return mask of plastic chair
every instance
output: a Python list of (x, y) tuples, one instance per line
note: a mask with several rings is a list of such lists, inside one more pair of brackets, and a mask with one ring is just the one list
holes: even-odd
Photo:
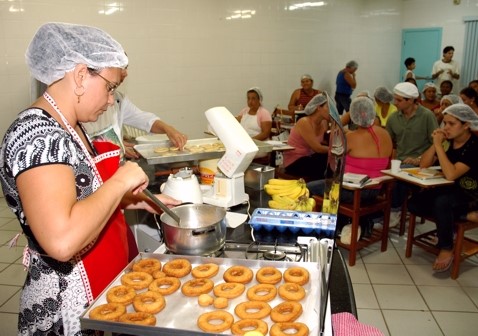
[[(478, 228), (478, 222), (464, 221), (457, 221), (455, 224), (456, 233), (454, 245), (454, 257), (451, 269), (451, 279), (458, 279), (460, 264), (463, 260), (476, 254), (478, 254), (478, 241), (465, 236), (465, 232), (473, 229)], [(410, 212), (407, 243), (406, 244), (406, 251), (405, 256), (410, 259), (413, 245), (418, 246), (433, 254), (438, 255), (440, 250), (434, 245), (436, 238), (436, 230), (432, 230), (422, 234), (415, 236), (416, 219), (416, 215)], [(424, 218), (433, 222), (433, 218), (429, 217)]]
[[(394, 181), (392, 177), (388, 179), (385, 178), (380, 181), (381, 190), (379, 195), (374, 201), (363, 202), (361, 199), (361, 191), (367, 189), (378, 186), (375, 184), (371, 186), (366, 186), (362, 188), (356, 188), (342, 185), (342, 188), (353, 191), (354, 195), (353, 202), (349, 203), (340, 202), (337, 213), (351, 218), (352, 222), (351, 235), (351, 240), (350, 245), (342, 244), (338, 238), (336, 241), (337, 245), (349, 250), (349, 265), (354, 266), (356, 262), (357, 251), (374, 243), (381, 241), (381, 252), (387, 251), (391, 201), (391, 193)], [(359, 239), (358, 230), (361, 216), (369, 215), (381, 211), (384, 213), (383, 229), (374, 229), (371, 236), (372, 237)], [(313, 196), (316, 201), (318, 210), (322, 206), (323, 200), (323, 196)]]

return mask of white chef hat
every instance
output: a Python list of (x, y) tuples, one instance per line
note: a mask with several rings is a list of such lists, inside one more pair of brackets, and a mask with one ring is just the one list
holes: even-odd
[(419, 97), (419, 94), (418, 89), (414, 84), (406, 82), (401, 82), (396, 85), (393, 90), (394, 94), (406, 98), (415, 98)]
[(376, 117), (376, 114), (373, 101), (370, 97), (364, 96), (360, 96), (352, 100), (350, 107), (350, 117), (353, 123), (358, 125), (362, 127), (369, 127), (373, 125)]
[(478, 116), (471, 107), (465, 104), (461, 103), (457, 103), (452, 105), (451, 105), (444, 110), (441, 114), (449, 114), (453, 116), (459, 120), (463, 122), (469, 122), (471, 130), (478, 130)]
[(261, 103), (263, 99), (263, 97), (262, 93), (260, 89), (261, 88), (255, 87), (251, 87), (253, 88), (248, 89), (247, 93), (251, 92), (255, 92), (258, 96)]
[(39, 28), (29, 45), (25, 55), (31, 74), (38, 80), (48, 85), (64, 77), (65, 73), (73, 70), (77, 64), (84, 64), (93, 69), (98, 70), (111, 67), (124, 68), (128, 65), (128, 59), (122, 46), (108, 34), (102, 30), (94, 27), (64, 23), (46, 23)]
[(322, 93), (315, 95), (309, 102), (304, 109), (304, 113), (307, 115), (310, 115), (314, 113), (317, 109), (317, 107), (327, 103), (328, 100), (326, 95)]
[(423, 88), (422, 90), (423, 94), (427, 89), (432, 88), (434, 88), (437, 92), (438, 90), (438, 89), (436, 85), (432, 82), (427, 82), (429, 83), (425, 83)]

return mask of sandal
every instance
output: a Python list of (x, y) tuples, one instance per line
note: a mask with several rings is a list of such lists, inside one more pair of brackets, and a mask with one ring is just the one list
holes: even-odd
[[(440, 273), (445, 272), (449, 270), (453, 262), (454, 257), (452, 253), (450, 256), (440, 260), (437, 257), (433, 265), (433, 270), (438, 273)], [(445, 266), (441, 268), (437, 268), (438, 265), (445, 265)]]

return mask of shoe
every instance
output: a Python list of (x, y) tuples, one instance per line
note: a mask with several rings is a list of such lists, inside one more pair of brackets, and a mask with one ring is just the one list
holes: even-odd
[[(449, 270), (453, 262), (454, 257), (453, 254), (443, 259), (439, 260), (438, 257), (436, 258), (432, 268), (433, 268), (434, 272), (439, 273), (445, 272)], [(444, 264), (446, 265), (442, 268), (435, 268), (439, 265), (438, 264), (442, 265)]]
[(401, 211), (391, 211), (390, 213), (389, 228), (391, 228), (395, 227), (400, 224), (401, 215)]

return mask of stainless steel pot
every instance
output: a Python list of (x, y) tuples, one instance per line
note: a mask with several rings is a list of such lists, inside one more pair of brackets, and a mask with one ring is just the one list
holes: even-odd
[(207, 255), (215, 252), (222, 248), (225, 242), (226, 234), (226, 210), (223, 208), (206, 204), (189, 204), (176, 207), (171, 210), (180, 217), (180, 228), (177, 224), (167, 213), (161, 214), (160, 219), (164, 242), (168, 250), (175, 254), (192, 255)]

